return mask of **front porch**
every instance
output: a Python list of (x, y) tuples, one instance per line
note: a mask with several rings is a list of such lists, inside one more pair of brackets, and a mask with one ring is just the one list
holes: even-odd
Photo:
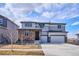
[(24, 44), (38, 44), (39, 42), (39, 34), (41, 30), (39, 29), (18, 29), (18, 41), (15, 43)]

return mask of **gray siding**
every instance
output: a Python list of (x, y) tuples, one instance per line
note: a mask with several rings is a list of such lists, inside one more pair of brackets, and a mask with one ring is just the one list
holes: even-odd
[(61, 24), (60, 23), (61, 28), (58, 28), (58, 25), (60, 24), (49, 24), (51, 25), (47, 24), (44, 24), (44, 27), (42, 28), (38, 25), (41, 23), (32, 23), (32, 27), (25, 27), (25, 24), (27, 23), (22, 23), (22, 28), (26, 29), (29, 28), (29, 29), (32, 28), (39, 28), (43, 30), (41, 31), (50, 31), (48, 30), (53, 31), (65, 31), (65, 25)]
[(65, 31), (65, 26), (63, 25), (61, 25), (61, 28), (58, 28), (58, 25), (50, 25), (49, 29), (50, 27), (50, 30), (55, 31)]
[(51, 24), (53, 25), (45, 24), (44, 29), (43, 27), (43, 31), (50, 31), (48, 30), (53, 31), (65, 31), (65, 25), (61, 25), (61, 28), (58, 28), (58, 23), (57, 25)]
[[(0, 41), (7, 40), (8, 42), (12, 41), (10, 40), (11, 38), (10, 34), (6, 28), (0, 28)], [(3, 34), (3, 38), (2, 36)]]
[(11, 22), (12, 21), (7, 20), (7, 27), (9, 34), (10, 32), (10, 37), (12, 34), (12, 38), (10, 38), (14, 41), (12, 42), (16, 42), (18, 39), (18, 29), (17, 31), (18, 27), (18, 26)]
[(12, 39), (13, 44), (14, 43), (18, 40), (18, 30), (17, 32), (18, 26), (17, 25), (5, 17), (1, 16), (0, 17), (1, 18), (3, 18), (3, 25), (2, 23), (3, 26), (0, 25), (0, 40), (4, 40), (1, 38), (3, 37), (9, 41), (10, 43)]
[(77, 40), (79, 40), (79, 34), (75, 34), (77, 35)]

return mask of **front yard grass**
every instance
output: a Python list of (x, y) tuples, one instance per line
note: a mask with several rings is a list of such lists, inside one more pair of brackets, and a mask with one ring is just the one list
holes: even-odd
[(41, 49), (41, 46), (39, 45), (32, 44), (20, 45), (16, 44), (10, 45), (11, 44), (7, 45), (0, 45), (0, 48), (3, 49), (13, 49), (11, 48), (16, 49)]
[(42, 50), (38, 51), (22, 51), (12, 50), (14, 51), (10, 50), (0, 50), (0, 55), (44, 55), (43, 51)]
[[(41, 45), (30, 44), (22, 45), (15, 44), (11, 45), (10, 44), (8, 45), (0, 45), (0, 50), (1, 48), (0, 53), (0, 55), (44, 55), (44, 54), (41, 48)], [(30, 49), (41, 49), (39, 50), (33, 50), (35, 51), (31, 50), (27, 50)], [(22, 49), (20, 50), (16, 50), (17, 49)], [(15, 50), (13, 50), (14, 48)], [(2, 50), (3, 49), (5, 50)], [(6, 50), (7, 49), (9, 50)], [(24, 49), (26, 50), (23, 50)]]

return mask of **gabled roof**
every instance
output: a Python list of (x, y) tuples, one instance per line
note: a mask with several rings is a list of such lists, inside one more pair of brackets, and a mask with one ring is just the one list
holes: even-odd
[(20, 27), (8, 18), (2, 15), (0, 15), (0, 17), (1, 17), (5, 18), (18, 27)]
[(79, 33), (75, 34), (78, 35), (79, 35)]

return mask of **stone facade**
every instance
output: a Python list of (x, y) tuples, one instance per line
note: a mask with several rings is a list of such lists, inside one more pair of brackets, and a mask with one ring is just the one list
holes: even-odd
[[(35, 31), (33, 30), (28, 30), (22, 29), (18, 29), (18, 38), (21, 40), (29, 40), (27, 39), (31, 40), (35, 40)], [(25, 34), (25, 32), (30, 32), (27, 34)]]

